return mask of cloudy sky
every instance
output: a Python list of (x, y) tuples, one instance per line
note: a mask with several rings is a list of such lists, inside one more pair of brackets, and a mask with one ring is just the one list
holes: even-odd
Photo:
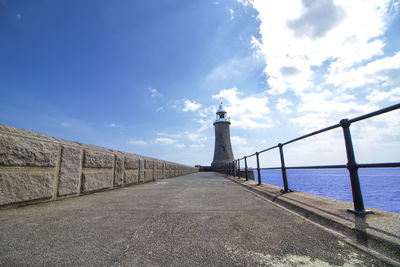
[[(400, 1), (370, 0), (304, 0), (276, 1), (254, 0), (212, 0), (84, 1), (58, 0), (18, 1), (0, 0), (0, 123), (44, 133), (54, 136), (143, 155), (192, 165), (197, 164), (209, 165), (212, 161), (214, 145), (214, 129), (212, 125), (219, 102), (223, 101), (231, 121), (231, 134), (234, 156), (238, 158), (338, 122), (343, 118), (350, 118), (400, 102)], [(386, 161), (399, 161), (400, 141), (400, 112), (396, 111), (352, 126), (357, 162)], [(328, 133), (285, 148), (288, 165), (311, 164), (346, 163), (341, 129)], [(262, 155), (262, 166), (274, 166), (278, 161), (277, 150)]]

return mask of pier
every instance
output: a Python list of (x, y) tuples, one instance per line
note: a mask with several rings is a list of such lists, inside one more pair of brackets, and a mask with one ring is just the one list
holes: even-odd
[[(397, 265), (396, 261), (392, 260), (356, 243), (329, 229), (302, 216), (277, 202), (237, 184), (231, 179), (236, 179), (245, 183), (244, 179), (231, 178), (212, 172), (199, 172), (178, 177), (125, 187), (113, 190), (15, 208), (0, 210), (0, 266), (219, 266), (367, 266), (384, 266)], [(380, 216), (375, 214), (366, 216)]]

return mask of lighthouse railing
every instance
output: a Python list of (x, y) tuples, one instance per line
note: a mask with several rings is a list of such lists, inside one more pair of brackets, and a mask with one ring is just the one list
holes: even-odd
[[(394, 162), (372, 163), (360, 164), (356, 163), (350, 128), (350, 124), (360, 121), (380, 115), (389, 112), (400, 109), (400, 103), (351, 119), (343, 119), (338, 123), (293, 139), (251, 154), (238, 159), (232, 162), (233, 166), (240, 166), (240, 161), (244, 159), (245, 165), (245, 170), (246, 180), (248, 180), (247, 170), (248, 172), (247, 160), (252, 157), (256, 156), (258, 180), (258, 185), (261, 185), (261, 170), (276, 170), (280, 169), (282, 173), (283, 187), (281, 192), (286, 193), (293, 192), (289, 188), (286, 170), (293, 169), (329, 169), (348, 168), (351, 185), (354, 209), (348, 209), (348, 211), (358, 214), (364, 214), (372, 212), (365, 209), (359, 180), (358, 171), (359, 168), (377, 168), (400, 167), (400, 162)], [(298, 166), (286, 166), (285, 164), (283, 147), (289, 144), (341, 127), (342, 128), (345, 145), (347, 160), (347, 164), (331, 165)], [(260, 167), (259, 158), (260, 154), (274, 149), (279, 148), (281, 166), (264, 168)]]

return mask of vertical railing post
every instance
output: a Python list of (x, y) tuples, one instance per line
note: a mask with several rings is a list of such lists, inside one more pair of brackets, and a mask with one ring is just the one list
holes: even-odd
[(236, 174), (235, 177), (239, 176), (238, 175), (238, 170), (237, 166), (238, 168), (237, 160), (233, 161), (235, 162), (235, 170)]
[(244, 157), (245, 161), (245, 176), (247, 182), (248, 180), (248, 172), (247, 161), (247, 157), (246, 156)]
[(259, 156), (259, 152), (256, 152), (257, 169), (258, 177), (258, 185), (261, 185), (261, 176), (260, 171)]
[(236, 167), (235, 160), (232, 161), (233, 167), (233, 176), (236, 177)]
[(282, 193), (287, 193), (292, 191), (293, 190), (289, 190), (288, 185), (286, 169), (284, 158), (283, 150), (283, 146), (280, 142), (278, 145), (280, 154), (281, 166), (282, 175), (284, 187), (284, 189), (280, 191), (284, 192)]
[(240, 159), (237, 160), (238, 164), (238, 169), (239, 173), (238, 174), (238, 178), (242, 177), (241, 176), (240, 165)]
[(365, 210), (360, 185), (358, 171), (358, 167), (355, 158), (350, 129), (350, 123), (348, 119), (343, 119), (340, 121), (340, 125), (342, 128), (345, 142), (347, 158), (347, 168), (349, 172), (350, 176), (354, 208), (355, 209), (348, 209), (348, 211), (354, 213), (359, 214), (372, 213), (371, 211)]

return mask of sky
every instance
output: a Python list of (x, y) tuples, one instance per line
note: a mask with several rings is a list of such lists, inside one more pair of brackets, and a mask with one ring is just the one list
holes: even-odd
[[(0, 123), (57, 137), (189, 165), (210, 165), (213, 158), (215, 112), (222, 101), (231, 121), (231, 139), (235, 158), (239, 158), (339, 122), (343, 118), (351, 118), (389, 106), (400, 102), (400, 0), (318, 0), (284, 0), (280, 1), (252, 0), (151, 0), (144, 1), (65, 0), (0, 0)], [(351, 128), (357, 162), (398, 162), (400, 147), (400, 110), (368, 120), (352, 124)], [(346, 163), (343, 137), (341, 129), (333, 131), (284, 147), (287, 166)], [(279, 151), (273, 150), (260, 156), (262, 167), (279, 166)], [(254, 166), (254, 161), (250, 160), (249, 165)]]

